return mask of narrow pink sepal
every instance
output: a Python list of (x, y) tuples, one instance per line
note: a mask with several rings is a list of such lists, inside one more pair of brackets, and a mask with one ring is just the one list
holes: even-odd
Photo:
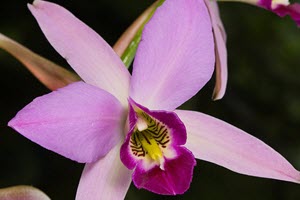
[(81, 177), (77, 191), (76, 200), (93, 200), (97, 199), (110, 200), (119, 200), (124, 199), (130, 185), (131, 181), (131, 171), (126, 168), (120, 161), (120, 156), (119, 152), (121, 143), (119, 143), (103, 158), (94, 163), (86, 164)]
[(239, 173), (248, 175), (287, 181), (291, 182), (300, 183), (300, 172), (295, 169), (286, 159), (273, 149), (258, 139), (235, 127), (225, 122), (207, 115), (197, 112), (190, 111), (176, 110), (176, 112), (187, 128), (188, 136), (186, 147), (192, 151), (196, 158), (208, 161), (219, 165)]
[(50, 200), (50, 198), (44, 193), (40, 190), (31, 186), (21, 185), (17, 186), (14, 186), (6, 188), (1, 188), (0, 191), (0, 199), (3, 200)]
[(48, 60), (35, 53), (18, 43), (0, 33), (0, 48), (2, 48), (19, 60), (31, 73), (47, 87), (51, 90), (55, 90), (59, 88), (63, 87), (69, 84), (81, 80), (76, 74), (69, 71), (60, 66), (57, 65), (51, 61)]
[(133, 174), (133, 182), (137, 188), (143, 188), (155, 193), (159, 194), (168, 195), (173, 195), (182, 194), (187, 191), (190, 186), (192, 180), (193, 174), (193, 170), (196, 163), (195, 159), (193, 155), (189, 150), (184, 147), (179, 147), (179, 145), (176, 149), (177, 153), (177, 157), (171, 160), (165, 159), (164, 171), (157, 166), (146, 172), (142, 167), (143, 166), (138, 164)]
[(107, 92), (96, 87), (82, 82), (76, 82), (51, 93), (37, 98), (21, 110), (8, 124), (11, 127), (32, 141), (46, 148), (73, 160), (80, 162), (92, 162), (103, 156), (123, 138), (123, 129), (126, 117), (123, 108), (116, 98)]
[(210, 79), (214, 69), (214, 46), (211, 23), (207, 9), (203, 1), (196, 0), (166, 0), (156, 11), (152, 18), (145, 26), (143, 32), (141, 41), (138, 48), (134, 62), (130, 92), (130, 96), (135, 100), (147, 108), (155, 110), (173, 110), (196, 94), (207, 82)]
[(210, 16), (213, 29), (215, 45), (216, 63), (216, 67), (215, 65), (216, 71), (216, 81), (212, 99), (216, 100), (220, 99), (224, 96), (226, 89), (228, 73), (227, 70), (227, 59), (226, 38), (226, 33), (222, 22), (220, 16), (217, 1), (206, 0), (204, 1), (208, 9)]
[(129, 88), (130, 75), (128, 71), (124, 66), (122, 62), (118, 56), (106, 42), (94, 31), (78, 19), (71, 13), (62, 7), (56, 4), (40, 0), (35, 0), (32, 5), (29, 4), (28, 6), (48, 40), (52, 45), (68, 62), (83, 80), (90, 84), (95, 85), (109, 92), (118, 98), (121, 103), (126, 107)]

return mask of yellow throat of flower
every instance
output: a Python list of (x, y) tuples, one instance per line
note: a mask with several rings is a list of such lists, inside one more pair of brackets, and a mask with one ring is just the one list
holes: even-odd
[(142, 146), (149, 156), (152, 159), (157, 162), (157, 163), (162, 164), (161, 161), (163, 157), (162, 151), (161, 150), (156, 141), (151, 135), (146, 133), (140, 132), (139, 134), (139, 138)]
[(145, 118), (143, 113), (137, 113), (138, 117), (136, 125), (136, 129), (133, 134), (134, 139), (136, 142), (137, 140), (140, 145), (143, 151), (146, 155), (144, 155), (144, 157), (148, 157), (158, 165), (159, 165), (162, 170), (164, 170), (164, 158), (162, 150), (157, 140), (153, 134), (153, 131), (151, 131), (151, 122), (150, 122)]

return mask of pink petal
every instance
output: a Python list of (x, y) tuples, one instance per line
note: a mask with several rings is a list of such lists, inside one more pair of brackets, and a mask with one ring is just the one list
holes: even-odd
[(216, 100), (221, 99), (224, 95), (226, 90), (227, 80), (227, 58), (226, 39), (226, 35), (224, 27), (220, 18), (218, 6), (216, 1), (207, 0), (203, 1), (205, 2), (209, 12), (212, 24), (214, 36), (215, 45), (216, 63), (216, 81), (214, 90), (213, 95), (213, 99)]
[(176, 112), (186, 126), (188, 133), (188, 138), (186, 147), (192, 151), (196, 158), (208, 161), (222, 166), (236, 172), (243, 174), (261, 177), (300, 183), (300, 172), (295, 169), (286, 159), (273, 149), (258, 139), (235, 127), (223, 121), (201, 113), (190, 111), (177, 110)]
[(95, 163), (87, 164), (84, 169), (78, 187), (76, 196), (76, 200), (93, 200), (97, 199), (112, 200), (119, 200), (124, 199), (131, 182), (131, 172), (122, 164), (120, 160), (120, 156), (119, 152), (121, 143), (117, 144), (106, 156)]
[(96, 160), (103, 156), (123, 138), (123, 129), (125, 118), (123, 108), (116, 98), (107, 92), (96, 87), (82, 82), (76, 82), (49, 94), (37, 98), (23, 109), (10, 121), (8, 125), (32, 141), (46, 148), (78, 162), (91, 162)]
[(30, 186), (20, 185), (21, 186), (16, 186), (5, 188), (0, 189), (0, 199), (3, 200), (50, 200), (50, 198), (48, 196), (38, 189)]
[(81, 79), (77, 75), (63, 68), (31, 51), (25, 47), (20, 44), (1, 34), (0, 35), (0, 48), (2, 48), (11, 54), (26, 66), (29, 71), (34, 75), (47, 87), (51, 90), (55, 90), (76, 81), (78, 81)]
[(214, 67), (214, 46), (211, 23), (206, 6), (202, 1), (194, 0), (167, 0), (163, 5), (158, 8), (152, 18), (145, 27), (143, 33), (141, 41), (139, 45), (134, 63), (131, 88), (130, 89), (130, 96), (137, 102), (150, 109), (165, 110), (173, 110), (197, 93), (207, 82), (211, 77)]
[(183, 147), (177, 147), (177, 151), (178, 157), (174, 159), (170, 160), (166, 160), (165, 165), (165, 170), (162, 170), (157, 166), (150, 170), (146, 172), (139, 164), (133, 174), (133, 182), (137, 188), (144, 188), (148, 190), (159, 194), (170, 195), (182, 194), (187, 191), (190, 186), (192, 180), (193, 174), (193, 170), (196, 163), (195, 159), (193, 155), (190, 151)]
[(38, 22), (42, 30), (49, 41), (58, 52), (63, 56), (79, 75), (86, 82), (99, 87), (109, 92), (118, 98), (122, 104), (127, 106), (127, 101), (130, 76), (129, 72), (124, 66), (120, 59), (108, 44), (94, 31), (61, 6), (48, 2), (39, 0), (35, 0), (33, 5), (27, 5)]

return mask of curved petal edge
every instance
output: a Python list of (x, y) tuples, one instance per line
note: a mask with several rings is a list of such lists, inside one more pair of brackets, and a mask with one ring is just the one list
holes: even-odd
[(216, 77), (215, 87), (214, 89), (212, 98), (214, 99), (212, 100), (218, 100), (222, 98), (224, 96), (226, 89), (228, 73), (227, 64), (227, 58), (226, 37), (226, 33), (222, 22), (220, 16), (217, 1), (206, 0), (204, 1), (208, 9), (210, 15), (214, 36), (215, 45), (216, 63), (215, 69)]

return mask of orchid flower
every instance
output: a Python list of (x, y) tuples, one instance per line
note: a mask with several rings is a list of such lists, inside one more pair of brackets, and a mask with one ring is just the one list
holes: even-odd
[(227, 1), (240, 2), (247, 3), (249, 4), (258, 6), (267, 10), (271, 11), (281, 17), (287, 16), (288, 15), (295, 21), (298, 26), (300, 26), (300, 4), (298, 3), (294, 3), (290, 4), (289, 0), (217, 0), (220, 1)]
[(300, 26), (300, 4), (298, 3), (296, 3), (290, 4), (289, 0), (260, 0), (256, 2), (257, 5), (261, 7), (271, 11), (278, 15), (278, 16), (283, 17), (287, 15), (288, 15), (295, 21), (298, 26)]
[(36, 99), (20, 111), (8, 124), (27, 138), (48, 149), (78, 162), (87, 163), (84, 170), (78, 187), (76, 199), (82, 200), (95, 199), (123, 199), (132, 180), (136, 187), (143, 188), (156, 193), (173, 195), (184, 193), (189, 187), (192, 177), (196, 158), (215, 163), (238, 173), (299, 183), (300, 173), (277, 152), (258, 139), (222, 121), (198, 112), (175, 109), (196, 94), (210, 79), (214, 68), (215, 56), (211, 21), (204, 2), (200, 0), (166, 0), (164, 4), (158, 8), (152, 18), (145, 26), (133, 66), (131, 76), (118, 56), (100, 36), (69, 12), (60, 6), (46, 1), (36, 0), (29, 8), (49, 41), (58, 52), (62, 55), (85, 82), (76, 82)]
[(50, 198), (44, 193), (40, 190), (31, 186), (20, 185), (18, 186), (14, 186), (6, 188), (1, 188), (0, 191), (0, 199), (3, 200), (50, 200)]

